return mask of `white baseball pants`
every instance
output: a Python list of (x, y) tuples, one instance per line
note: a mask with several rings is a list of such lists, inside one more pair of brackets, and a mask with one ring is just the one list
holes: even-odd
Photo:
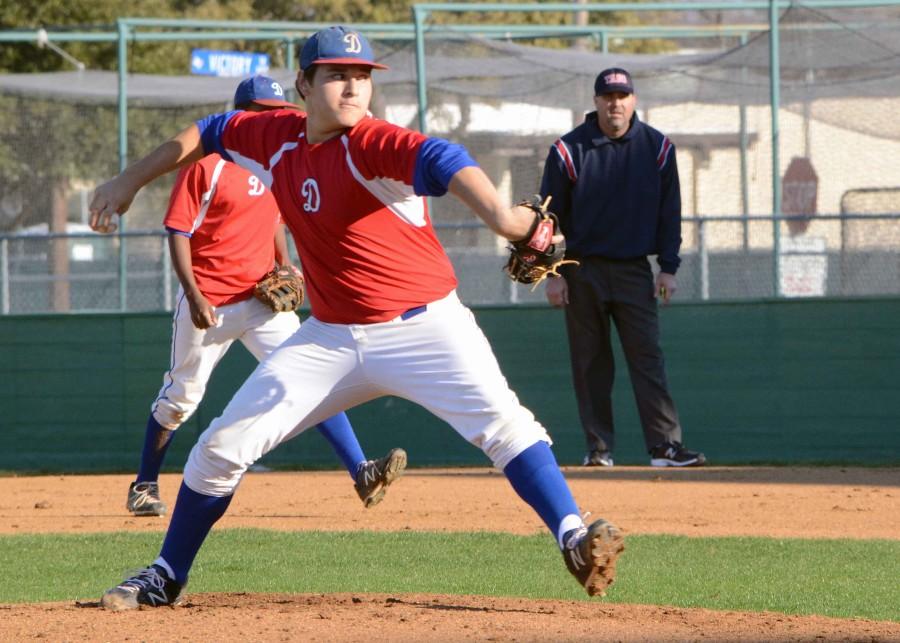
[(190, 308), (182, 290), (180, 291), (173, 321), (170, 368), (164, 375), (162, 387), (150, 410), (154, 417), (164, 429), (174, 430), (190, 418), (203, 398), (210, 377), (214, 369), (235, 340), (240, 340), (257, 360), (261, 361), (300, 327), (299, 317), (294, 313), (275, 313), (253, 297), (233, 304), (217, 307), (215, 311), (218, 318), (217, 326), (206, 329), (195, 328), (190, 316)]
[(311, 318), (257, 367), (226, 407), (201, 436), (189, 456), (183, 480), (195, 492), (219, 497), (233, 493), (247, 467), (277, 446), (336, 413), (383, 395), (393, 395), (418, 403), (451, 425), (463, 438), (481, 449), (500, 470), (520, 453), (540, 440), (551, 442), (545, 430), (510, 390), (490, 347), (469, 309), (452, 293), (412, 316), (408, 313), (389, 322), (359, 325), (328, 324)]

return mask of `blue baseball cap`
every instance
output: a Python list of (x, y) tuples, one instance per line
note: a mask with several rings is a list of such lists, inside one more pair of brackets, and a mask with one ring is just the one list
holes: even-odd
[(602, 71), (597, 77), (595, 81), (595, 96), (600, 96), (604, 94), (619, 92), (627, 94), (635, 93), (632, 80), (630, 73), (626, 70), (622, 68), (610, 68)]
[(252, 103), (268, 107), (300, 109), (297, 105), (284, 100), (284, 89), (278, 82), (268, 76), (257, 75), (241, 81), (236, 90), (233, 103), (236, 109), (243, 109)]
[(373, 50), (364, 36), (358, 32), (350, 30), (342, 26), (334, 26), (319, 31), (312, 35), (305, 43), (300, 54), (300, 66), (303, 71), (315, 64), (362, 65), (377, 69), (388, 69), (388, 67), (375, 62)]

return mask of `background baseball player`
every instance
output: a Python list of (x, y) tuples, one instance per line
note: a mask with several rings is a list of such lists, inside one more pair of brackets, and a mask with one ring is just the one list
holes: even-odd
[(311, 316), (297, 332), (262, 362), (196, 444), (185, 468), (183, 482), (159, 559), (105, 594), (101, 603), (112, 610), (179, 603), (194, 558), (213, 524), (223, 515), (246, 468), (265, 453), (337, 411), (383, 395), (403, 397), (424, 406), (484, 452), (547, 525), (563, 553), (567, 567), (589, 594), (601, 594), (614, 577), (615, 561), (623, 546), (620, 531), (603, 519), (586, 526), (552, 452), (548, 434), (511, 391), (473, 314), (458, 300), (454, 271), (434, 232), (423, 196), (453, 193), (498, 233), (513, 241), (531, 237), (538, 218), (530, 209), (505, 207), (491, 182), (462, 147), (372, 118), (367, 113), (373, 90), (371, 70), (378, 67), (368, 42), (354, 31), (335, 26), (312, 35), (301, 51), (297, 88), (305, 100), (307, 114), (287, 109), (264, 113), (229, 112), (200, 120), (96, 190), (91, 206), (91, 226), (100, 231), (109, 230), (115, 212), (124, 212), (137, 190), (160, 174), (213, 151), (251, 168), (273, 191), (297, 245), (310, 285)]
[[(139, 472), (128, 493), (127, 509), (139, 516), (156, 516), (166, 514), (166, 506), (159, 497), (158, 476), (175, 431), (195, 412), (204, 394), (213, 370), (235, 340), (240, 340), (257, 360), (261, 360), (301, 327), (295, 312), (275, 312), (252, 296), (255, 284), (277, 264), (291, 263), (277, 205), (268, 188), (255, 175), (214, 153), (183, 169), (177, 177), (164, 221), (167, 230), (173, 265), (181, 284), (174, 315), (170, 365), (148, 419)], [(397, 448), (378, 461), (367, 461), (346, 415), (342, 412), (323, 420), (318, 426), (353, 477), (358, 494), (368, 508), (381, 500), (388, 485), (401, 473), (406, 464), (406, 453)], [(240, 82), (234, 97), (235, 108), (254, 112), (297, 107), (283, 99), (283, 88), (269, 77), (255, 76)]]

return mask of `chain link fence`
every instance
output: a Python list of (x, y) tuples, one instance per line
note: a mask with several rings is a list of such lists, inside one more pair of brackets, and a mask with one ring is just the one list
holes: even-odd
[[(900, 295), (900, 106), (900, 18), (857, 8), (813, 9), (795, 5), (780, 15), (780, 98), (777, 145), (773, 145), (768, 32), (759, 29), (731, 35), (720, 50), (687, 51), (670, 39), (672, 53), (645, 55), (592, 51), (581, 36), (550, 35), (521, 41), (476, 38), (433, 22), (426, 25), (424, 72), (428, 100), (424, 120), (428, 133), (465, 144), (510, 203), (536, 192), (550, 145), (591, 111), (593, 79), (603, 67), (626, 66), (635, 78), (640, 118), (667, 134), (677, 147), (684, 210), (680, 301), (816, 296)], [(173, 177), (164, 177), (141, 192), (127, 215), (125, 235), (97, 236), (86, 229), (88, 199), (94, 187), (118, 171), (117, 82), (113, 72), (89, 72), (0, 76), (0, 252), (0, 314), (55, 312), (160, 310), (170, 308), (177, 289), (161, 224)], [(128, 158), (135, 159), (196, 118), (225, 109), (239, 79), (157, 77), (134, 74), (128, 78)], [(459, 276), (461, 297), (471, 305), (542, 303), (543, 291), (515, 285), (502, 274), (506, 246), (454, 198), (431, 199), (432, 217)], [(414, 42), (407, 39), (372, 38), (377, 55), (391, 70), (376, 73), (377, 92), (371, 109), (378, 116), (415, 129), (419, 122), (418, 69)], [(291, 87), (295, 73), (274, 68), (269, 74)], [(780, 212), (774, 217), (775, 185), (782, 191)]]
[[(772, 251), (776, 219), (763, 216), (692, 217), (684, 220), (682, 262), (678, 275), (679, 285), (678, 301), (733, 300), (781, 297), (835, 297), (900, 295), (900, 215), (821, 215), (814, 218), (803, 237), (791, 236), (789, 226), (800, 218), (776, 221), (782, 240), (777, 261)], [(179, 286), (171, 265), (165, 231), (132, 231), (121, 235), (103, 236), (87, 232), (68, 234), (0, 234), (0, 314), (21, 314), (55, 312), (141, 311), (172, 310)], [(544, 302), (542, 286), (535, 289), (509, 281), (502, 269), (508, 253), (490, 230), (478, 223), (462, 224), (437, 224), (437, 232), (456, 269), (462, 299), (472, 305), (536, 304)]]

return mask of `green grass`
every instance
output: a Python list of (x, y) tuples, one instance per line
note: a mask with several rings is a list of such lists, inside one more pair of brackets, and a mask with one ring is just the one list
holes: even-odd
[[(190, 591), (439, 593), (588, 600), (567, 572), (549, 537), (488, 534), (280, 532), (238, 529), (213, 532), (199, 555), (192, 573)], [(618, 580), (604, 601), (807, 614), (900, 621), (900, 541), (816, 540), (749, 538), (699, 538), (641, 535), (627, 538), (627, 550), (620, 562)], [(0, 603), (98, 599), (102, 591), (120, 581), (125, 572), (147, 565), (157, 555), (161, 534), (115, 533), (111, 534), (0, 536), (0, 566), (7, 581), (0, 586)]]

